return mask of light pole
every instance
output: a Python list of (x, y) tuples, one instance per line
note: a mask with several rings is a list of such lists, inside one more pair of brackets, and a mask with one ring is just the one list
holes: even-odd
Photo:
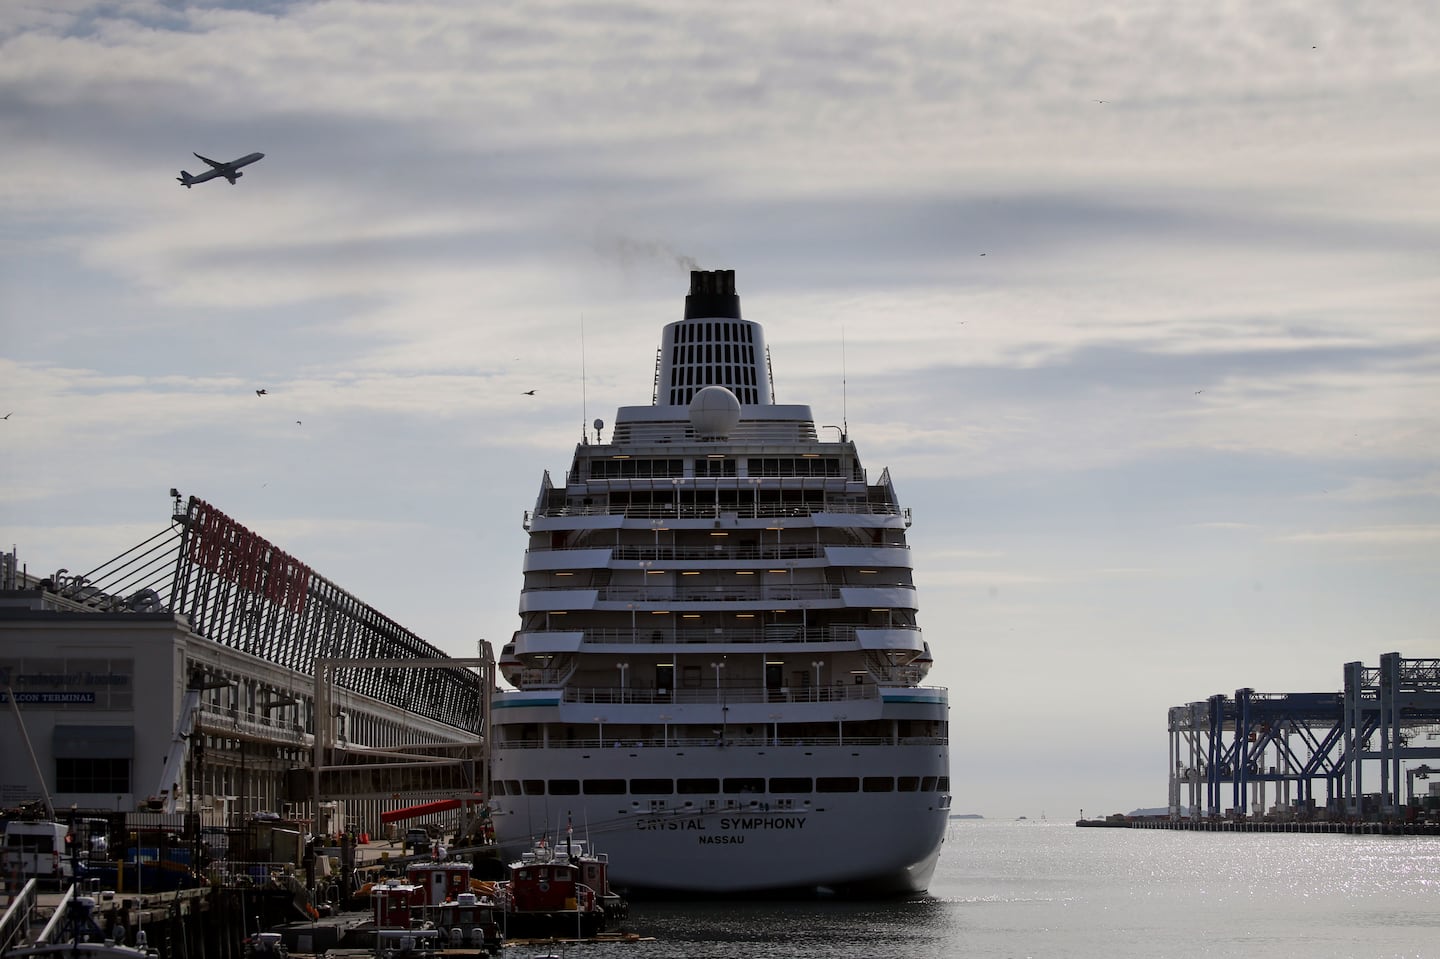
[(626, 675), (630, 666), (628, 662), (623, 661), (616, 664), (620, 674), (620, 686), (621, 700), (623, 703), (626, 699)]
[(669, 721), (672, 717), (668, 714), (660, 714), (659, 717), (664, 725), (662, 744), (668, 747), (668, 725)]
[(815, 682), (817, 701), (819, 697), (819, 691), (821, 683), (820, 672), (824, 665), (824, 660), (812, 661), (811, 665), (815, 670)]
[(844, 745), (843, 732), (843, 723), (846, 718), (846, 714), (838, 714), (835, 716), (837, 724), (838, 745)]
[(725, 668), (726, 664), (724, 661), (710, 662), (711, 668), (715, 670), (716, 689), (718, 694), (721, 687), (721, 671)]
[(603, 732), (603, 725), (605, 721), (604, 717), (597, 716), (593, 719), (597, 724), (599, 732), (599, 744), (602, 749), (604, 745)]
[(778, 720), (782, 718), (782, 714), (777, 713), (773, 713), (769, 715), (772, 722), (772, 746), (778, 746)]

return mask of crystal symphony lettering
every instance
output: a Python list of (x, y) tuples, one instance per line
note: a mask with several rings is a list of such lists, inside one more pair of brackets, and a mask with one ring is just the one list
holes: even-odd
[[(788, 830), (804, 830), (807, 816), (753, 815), (749, 816), (720, 816), (716, 828), (721, 831)], [(636, 820), (636, 829), (644, 831), (688, 831), (707, 832), (710, 828), (701, 818), (669, 819), (646, 817)]]

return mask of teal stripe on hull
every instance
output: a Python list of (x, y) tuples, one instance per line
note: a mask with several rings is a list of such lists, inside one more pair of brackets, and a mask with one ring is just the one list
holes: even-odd
[(883, 703), (917, 703), (937, 705), (946, 705), (947, 697), (922, 694), (904, 694), (885, 692), (883, 696)]

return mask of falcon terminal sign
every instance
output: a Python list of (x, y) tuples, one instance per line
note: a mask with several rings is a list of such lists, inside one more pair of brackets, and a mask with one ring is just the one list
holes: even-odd
[(80, 705), (104, 708), (128, 709), (133, 707), (134, 659), (46, 659), (0, 659), (0, 703), (9, 704), (12, 700), (20, 705), (37, 706), (57, 706)]

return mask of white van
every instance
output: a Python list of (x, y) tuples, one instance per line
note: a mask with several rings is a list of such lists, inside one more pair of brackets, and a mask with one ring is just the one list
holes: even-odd
[(5, 823), (3, 850), (0, 850), (0, 862), (7, 877), (27, 878), (34, 877), (62, 884), (73, 877), (73, 865), (66, 839), (69, 830), (65, 824), (49, 821), (15, 821)]

